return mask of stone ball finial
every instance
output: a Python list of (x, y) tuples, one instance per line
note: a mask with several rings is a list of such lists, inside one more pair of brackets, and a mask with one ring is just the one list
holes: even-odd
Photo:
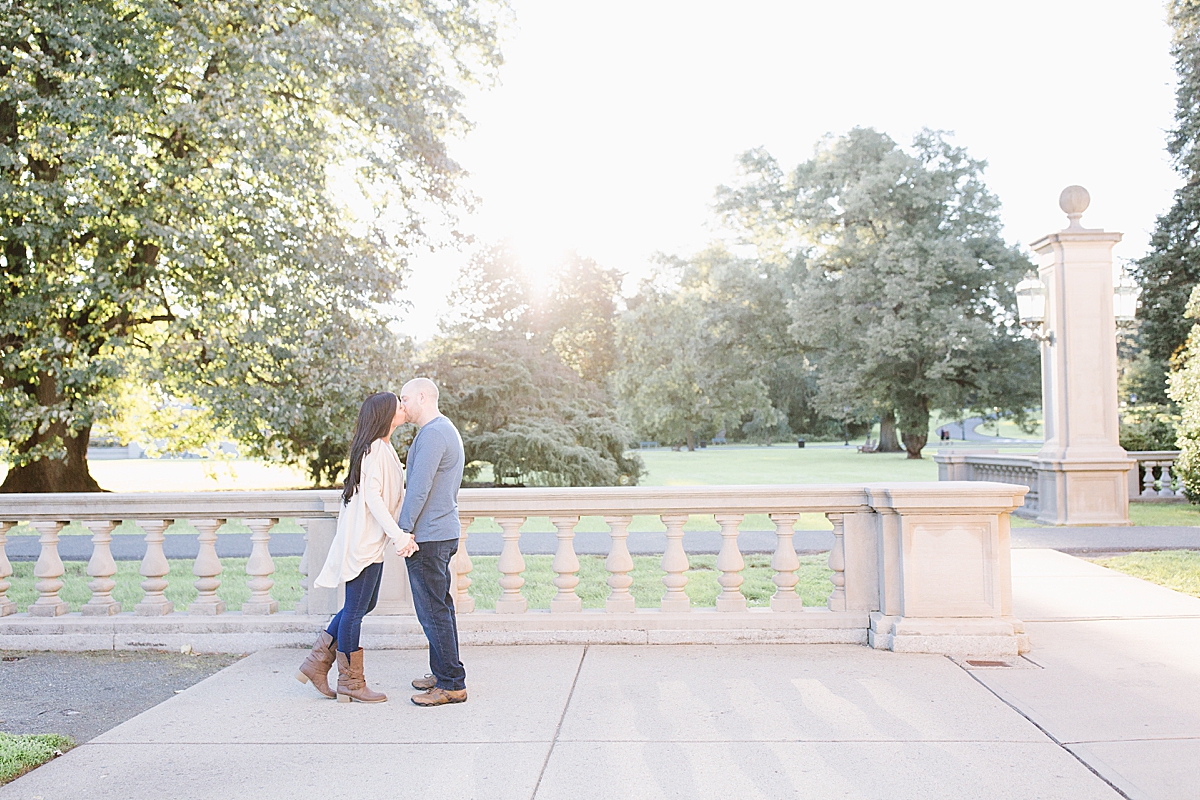
[(1069, 227), (1074, 228), (1082, 227), (1079, 221), (1083, 213), (1090, 206), (1090, 195), (1084, 187), (1077, 185), (1072, 185), (1065, 188), (1060, 194), (1059, 201), (1060, 208), (1067, 214), (1069, 221)]

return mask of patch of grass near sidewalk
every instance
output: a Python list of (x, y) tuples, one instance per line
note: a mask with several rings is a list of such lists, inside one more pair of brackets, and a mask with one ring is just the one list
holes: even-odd
[[(827, 554), (801, 556), (797, 588), (806, 606), (824, 607), (832, 590)], [(553, 557), (548, 555), (526, 555), (523, 593), (531, 609), (547, 609), (557, 590), (553, 583), (555, 574), (551, 568)], [(720, 590), (715, 555), (695, 555), (689, 557), (691, 568), (686, 574), (689, 580), (685, 590), (693, 607), (713, 607)], [(657, 608), (665, 591), (662, 581), (661, 556), (634, 556), (633, 585), (629, 588), (639, 608)], [(767, 607), (775, 588), (769, 555), (746, 555), (741, 589), (751, 607)], [(605, 557), (596, 555), (579, 555), (580, 569), (576, 594), (582, 599), (584, 608), (603, 608), (610, 590), (606, 582)], [(472, 583), (469, 590), (479, 609), (493, 609), (500, 594), (496, 556), (473, 557)]]
[(70, 738), (54, 734), (26, 735), (17, 735), (0, 732), (0, 785), (9, 782), (59, 755), (75, 745)]
[(1176, 550), (1133, 553), (1114, 557), (1094, 560), (1097, 564), (1155, 583), (1173, 590), (1200, 597), (1200, 551), (1188, 550)]
[(1132, 524), (1140, 526), (1200, 526), (1200, 506), (1189, 503), (1143, 503), (1131, 502), (1129, 506), (1129, 513)]

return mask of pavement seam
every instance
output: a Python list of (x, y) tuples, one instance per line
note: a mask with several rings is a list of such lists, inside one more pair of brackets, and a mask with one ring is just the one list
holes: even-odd
[(543, 777), (558, 740), (567, 713), (576, 688), (581, 670), (589, 648), (588, 644), (584, 645), (580, 660), (565, 704), (549, 748), (531, 795), (531, 800), (535, 800)]
[(1057, 738), (1051, 732), (1036, 721), (1015, 704), (995, 690), (971, 671), (958, 664), (958, 666), (965, 672), (977, 683), (1003, 703), (1029, 722), (1049, 739), (1112, 789), (1121, 797), (1127, 800), (1132, 800), (1131, 796), (1101, 773), (1086, 760)]

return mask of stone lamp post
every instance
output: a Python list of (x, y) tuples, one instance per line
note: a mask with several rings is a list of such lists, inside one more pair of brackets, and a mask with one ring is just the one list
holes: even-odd
[[(1039, 523), (1051, 525), (1129, 525), (1127, 472), (1136, 464), (1119, 444), (1115, 296), (1126, 306), (1128, 286), (1113, 284), (1112, 248), (1123, 238), (1121, 233), (1083, 227), (1080, 220), (1091, 199), (1082, 186), (1068, 186), (1058, 200), (1070, 223), (1065, 229), (1045, 236), (1030, 244), (1040, 262), (1037, 276), (1030, 274), (1017, 288), (1022, 323), (1035, 328), (1041, 347), (1044, 429), (1044, 444), (1034, 460), (1038, 473)], [(1130, 313), (1122, 307), (1122, 317)]]

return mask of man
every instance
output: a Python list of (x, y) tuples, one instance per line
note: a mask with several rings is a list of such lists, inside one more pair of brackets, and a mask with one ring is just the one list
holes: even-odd
[(438, 409), (438, 388), (428, 378), (416, 378), (403, 385), (400, 399), (409, 420), (420, 428), (408, 453), (406, 488), (398, 520), (400, 530), (413, 534), (418, 549), (406, 560), (416, 614), (429, 641), (430, 676), (413, 680), (412, 686), (425, 692), (412, 696), (412, 702), (421, 707), (463, 702), (467, 699), (464, 668), (460, 660), (455, 611), (451, 594), (450, 563), (457, 550), (460, 532), (457, 501), (464, 465), (463, 445), (458, 430)]

